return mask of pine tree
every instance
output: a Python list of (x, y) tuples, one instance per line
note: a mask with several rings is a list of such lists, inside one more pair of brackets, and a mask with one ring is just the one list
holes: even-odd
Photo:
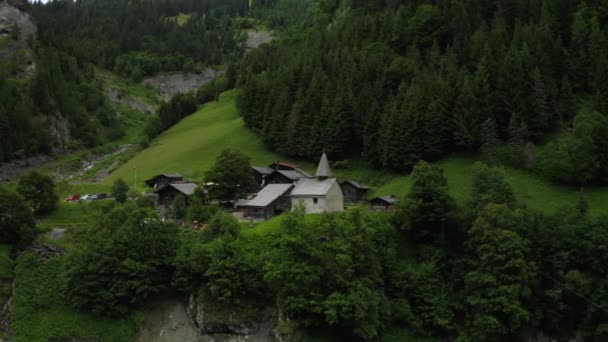
[(497, 162), (496, 157), (496, 150), (500, 143), (498, 136), (495, 122), (493, 118), (488, 118), (483, 124), (481, 130), (481, 137), (482, 143), (480, 148), (481, 156), (482, 160), (489, 164), (493, 164)]
[(533, 136), (538, 137), (548, 130), (551, 121), (550, 106), (546, 91), (545, 85), (539, 69), (535, 68), (531, 75), (532, 83), (532, 92), (534, 99), (534, 117), (529, 120), (528, 122), (530, 130)]

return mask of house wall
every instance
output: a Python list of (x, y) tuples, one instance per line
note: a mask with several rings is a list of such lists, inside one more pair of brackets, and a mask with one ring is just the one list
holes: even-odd
[(306, 213), (340, 212), (344, 211), (344, 198), (340, 186), (335, 182), (329, 191), (326, 196), (318, 196), (316, 205), (314, 202), (314, 196), (292, 196), (292, 207), (296, 207), (299, 203), (303, 203), (305, 207)]

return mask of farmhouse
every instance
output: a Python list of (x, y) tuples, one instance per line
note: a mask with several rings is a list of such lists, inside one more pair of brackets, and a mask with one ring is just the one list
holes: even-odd
[(291, 201), (288, 196), (288, 195), (294, 186), (291, 184), (268, 184), (253, 198), (251, 200), (242, 202), (237, 205), (239, 211), (244, 217), (249, 218), (263, 219), (266, 220), (291, 208)]
[(325, 153), (324, 152), (321, 158), (314, 178), (305, 178), (299, 179), (291, 193), (292, 208), (299, 204), (303, 204), (307, 213), (339, 212), (344, 210), (344, 200), (342, 191), (336, 179), (332, 177), (330, 166)]
[(350, 204), (359, 202), (366, 201), (368, 193), (370, 189), (369, 187), (358, 182), (348, 180), (340, 182), (340, 187), (343, 193), (344, 198), (344, 202)]
[(157, 175), (152, 178), (145, 181), (146, 185), (151, 188), (156, 189), (160, 189), (164, 187), (169, 184), (174, 183), (183, 182), (183, 175), (176, 173), (165, 173)]
[(195, 183), (172, 183), (160, 188), (155, 191), (158, 195), (158, 202), (159, 206), (163, 207), (170, 207), (176, 197), (181, 194), (188, 197), (194, 194), (194, 192), (198, 185)]
[(370, 205), (372, 210), (377, 211), (392, 211), (396, 210), (396, 205), (399, 201), (398, 197), (391, 195), (387, 196), (377, 197), (371, 200), (370, 201)]

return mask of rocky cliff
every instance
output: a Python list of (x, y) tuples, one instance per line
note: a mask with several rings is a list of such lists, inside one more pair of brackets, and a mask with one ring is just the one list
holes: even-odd
[(0, 62), (7, 64), (21, 76), (29, 76), (33, 73), (35, 66), (31, 44), (36, 38), (37, 34), (37, 26), (31, 15), (26, 11), (27, 3), (25, 0), (0, 0)]

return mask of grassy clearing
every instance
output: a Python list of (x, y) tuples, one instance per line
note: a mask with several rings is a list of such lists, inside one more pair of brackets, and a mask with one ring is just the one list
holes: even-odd
[[(575, 187), (559, 186), (523, 171), (505, 167), (503, 168), (519, 202), (533, 209), (550, 213), (567, 206), (575, 204), (579, 196), (579, 189)], [(443, 170), (448, 180), (449, 190), (454, 198), (461, 202), (468, 198), (470, 190), (472, 170), (476, 160), (462, 157), (451, 157), (437, 163)], [(411, 186), (411, 178), (407, 176), (396, 176), (387, 182), (374, 190), (373, 195), (386, 195), (390, 194), (401, 196), (406, 195)], [(590, 213), (595, 214), (608, 213), (608, 208), (605, 204), (608, 199), (608, 187), (597, 187), (584, 190), (590, 206)]]
[(133, 341), (138, 327), (143, 322), (145, 314), (141, 311), (136, 311), (126, 317), (107, 318), (92, 314), (75, 310), (66, 305), (62, 293), (62, 286), (64, 281), (62, 277), (63, 257), (54, 258), (46, 262), (42, 262), (38, 257), (30, 252), (25, 252), (17, 260), (16, 273), (17, 279), (12, 320), (13, 339), (17, 342), (44, 342), (50, 340), (68, 340), (75, 337), (85, 340), (93, 340), (103, 342), (110, 342)]
[(231, 91), (223, 94), (218, 102), (209, 103), (204, 105), (194, 114), (184, 119), (176, 125), (165, 132), (148, 147), (119, 168), (106, 179), (106, 185), (119, 178), (123, 178), (130, 184), (137, 178), (139, 187), (144, 187), (143, 180), (163, 172), (178, 172), (191, 179), (198, 180), (202, 179), (204, 172), (210, 168), (216, 157), (223, 149), (232, 148), (239, 150), (249, 156), (254, 164), (264, 165), (280, 159), (279, 156), (266, 150), (260, 138), (251, 131), (245, 128), (243, 121), (237, 114), (234, 98), (235, 92)]

